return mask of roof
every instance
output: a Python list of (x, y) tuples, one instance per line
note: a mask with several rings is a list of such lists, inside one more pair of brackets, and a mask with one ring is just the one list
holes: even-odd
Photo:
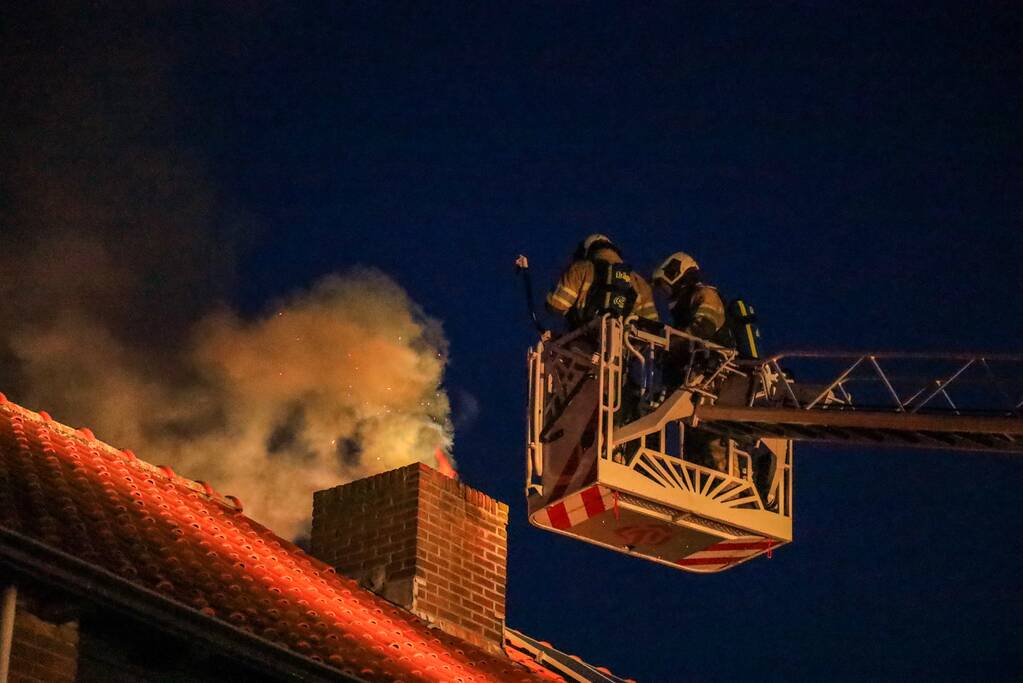
[(88, 574), (90, 593), (132, 597), (130, 605), (163, 618), (171, 612), (199, 627), (201, 634), (223, 633), (258, 645), (272, 657), (299, 657), (329, 672), (328, 666), (351, 678), (369, 681), (513, 681), (562, 680), (549, 672), (488, 653), (431, 627), (417, 617), (368, 591), (243, 514), (240, 500), (220, 495), (207, 484), (191, 481), (97, 440), (89, 430), (71, 428), (16, 405), (0, 394), (0, 552), (5, 561), (44, 571), (60, 569), (67, 582)]
[(568, 654), (556, 648), (548, 642), (538, 640), (507, 627), (505, 631), (508, 654), (517, 661), (530, 661), (542, 662), (544, 666), (564, 674), (567, 680), (577, 681), (581, 683), (636, 683), (631, 679), (625, 679), (615, 675), (605, 667), (598, 667), (587, 663), (577, 656)]

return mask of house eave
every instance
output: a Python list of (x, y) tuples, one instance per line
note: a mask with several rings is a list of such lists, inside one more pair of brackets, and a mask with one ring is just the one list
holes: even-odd
[(83, 601), (145, 622), (174, 635), (207, 643), (218, 652), (264, 670), (298, 681), (317, 683), (366, 683), (362, 680), (233, 626), (207, 616), (154, 592), (127, 581), (114, 574), (6, 528), (0, 527), (0, 564), (25, 581), (43, 584), (55, 590), (71, 594)]

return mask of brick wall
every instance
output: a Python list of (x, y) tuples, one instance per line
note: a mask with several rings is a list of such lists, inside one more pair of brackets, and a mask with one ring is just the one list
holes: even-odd
[(502, 651), (505, 605), (507, 529), (508, 506), (419, 463), (314, 494), (311, 553), (384, 597), (400, 605), (451, 634), (495, 652)]
[(9, 683), (74, 683), (77, 674), (79, 634), (77, 621), (69, 621), (63, 624), (51, 622), (33, 613), (32, 603), (19, 594), (16, 612), (10, 663)]

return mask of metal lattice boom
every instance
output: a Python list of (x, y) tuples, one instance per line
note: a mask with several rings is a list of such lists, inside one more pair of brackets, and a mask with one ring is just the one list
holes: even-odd
[(695, 410), (694, 422), (709, 431), (738, 438), (774, 437), (794, 440), (1009, 452), (1023, 452), (1023, 356), (986, 354), (797, 352), (780, 354), (761, 361), (736, 361), (734, 370), (749, 382), (740, 402), (723, 394), (705, 399)]

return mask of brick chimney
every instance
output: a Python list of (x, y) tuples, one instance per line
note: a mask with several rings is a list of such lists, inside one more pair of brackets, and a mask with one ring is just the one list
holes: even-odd
[(493, 652), (502, 652), (505, 605), (508, 506), (419, 462), (405, 467), (314, 493), (311, 553), (387, 599), (412, 612), (450, 634)]

